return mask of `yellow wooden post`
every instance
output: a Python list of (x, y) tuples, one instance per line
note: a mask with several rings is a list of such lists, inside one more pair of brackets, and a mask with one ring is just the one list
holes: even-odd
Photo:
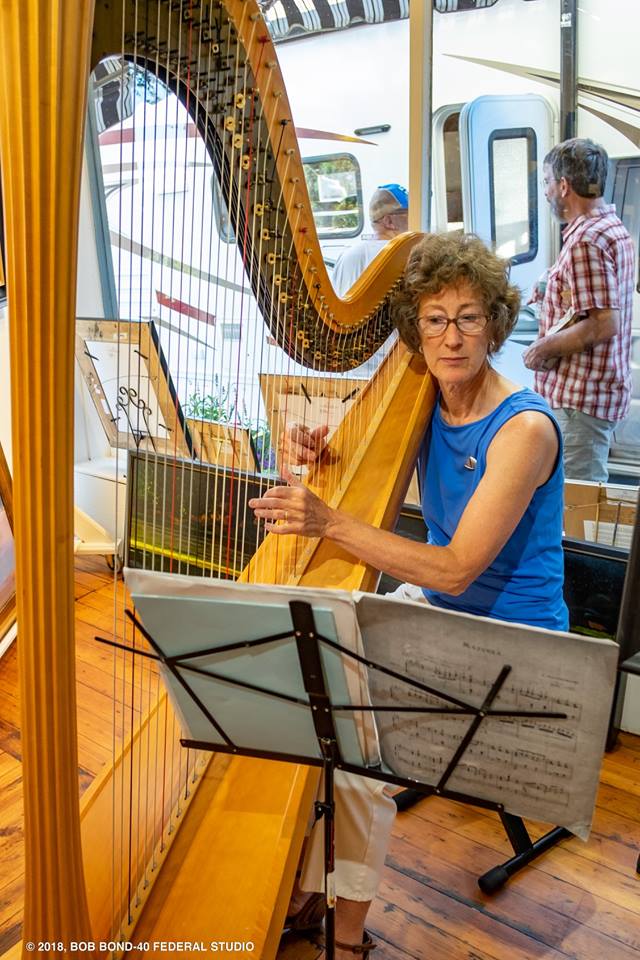
[(7, 261), (6, 265), (11, 348), (14, 508), (26, 860), (23, 956), (31, 955), (27, 943), (61, 941), (69, 951), (70, 941), (90, 938), (81, 856), (78, 793), (73, 597), (73, 412), (74, 336), (79, 190), (93, 4), (90, 0), (0, 0), (0, 153), (6, 217)]
[(433, 0), (412, 0), (410, 7), (410, 110), (409, 161), (409, 230), (426, 232), (430, 230), (431, 218), (432, 112), (433, 17)]

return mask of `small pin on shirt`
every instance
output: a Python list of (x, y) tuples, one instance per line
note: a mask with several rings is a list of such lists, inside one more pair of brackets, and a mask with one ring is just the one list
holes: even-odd
[(477, 463), (476, 457), (469, 456), (464, 464), (464, 468), (471, 470), (475, 470)]

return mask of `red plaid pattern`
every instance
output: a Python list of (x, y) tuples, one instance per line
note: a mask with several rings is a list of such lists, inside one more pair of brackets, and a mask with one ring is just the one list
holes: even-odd
[(578, 410), (600, 419), (617, 422), (624, 419), (629, 411), (632, 387), (630, 365), (633, 290), (634, 286), (634, 252), (631, 238), (615, 212), (615, 205), (605, 206), (596, 216), (579, 216), (563, 230), (564, 245), (557, 260), (549, 272), (544, 295), (534, 294), (533, 300), (541, 300), (540, 336), (564, 316), (568, 309), (579, 312), (595, 308), (618, 309), (620, 314), (620, 329), (616, 336), (583, 352), (562, 358), (553, 370), (535, 372), (535, 388), (553, 408), (563, 407)]

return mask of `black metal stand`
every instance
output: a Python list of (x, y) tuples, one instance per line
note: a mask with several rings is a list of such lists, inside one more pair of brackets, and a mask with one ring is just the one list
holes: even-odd
[(532, 841), (521, 818), (505, 813), (500, 813), (503, 825), (515, 852), (515, 856), (491, 869), (477, 879), (478, 884), (483, 893), (490, 895), (502, 888), (511, 876), (561, 841), (572, 836), (566, 828), (556, 827), (549, 831), (536, 841)]
[[(167, 656), (131, 610), (125, 612), (149, 643), (153, 653), (129, 647), (108, 639), (96, 637), (99, 642), (161, 662), (202, 712), (220, 738), (220, 743), (185, 739), (180, 742), (188, 748), (277, 760), (322, 767), (324, 779), (324, 798), (315, 805), (316, 817), (324, 820), (324, 845), (326, 960), (335, 960), (335, 770), (339, 769), (412, 789), (405, 791), (419, 799), (432, 794), (493, 810), (500, 814), (517, 856), (485, 875), (479, 882), (483, 890), (494, 892), (520, 867), (570, 833), (560, 827), (532, 844), (521, 819), (505, 813), (503, 805), (446, 789), (447, 784), (486, 717), (545, 719), (566, 719), (566, 714), (561, 712), (493, 709), (493, 705), (511, 671), (509, 664), (503, 666), (479, 707), (370, 660), (318, 633), (311, 604), (303, 601), (289, 601), (293, 629), (273, 635)], [(334, 723), (334, 711), (386, 712), (413, 714), (469, 716), (473, 719), (436, 785), (426, 785), (382, 770), (346, 763), (342, 757)], [(211, 707), (202, 701), (183, 676), (185, 672), (221, 681), (226, 684), (310, 708), (320, 753), (319, 758), (251, 748), (236, 744), (213, 715)], [(320, 644), (328, 646), (363, 665), (407, 684), (412, 689), (443, 700), (443, 706), (416, 706), (333, 703), (325, 682)], [(204, 656), (256, 648), (294, 637), (307, 699), (282, 693), (197, 666)]]
[[(490, 895), (501, 889), (512, 876), (532, 861), (563, 840), (573, 836), (566, 828), (555, 827), (537, 840), (532, 840), (521, 817), (498, 810), (499, 815), (515, 854), (516, 855), (503, 863), (494, 867), (478, 878), (478, 884), (483, 893)], [(411, 788), (399, 792), (393, 797), (399, 812), (406, 811), (429, 795)]]
[(336, 905), (335, 882), (335, 817), (334, 776), (336, 763), (341, 759), (333, 718), (332, 705), (325, 683), (318, 636), (311, 604), (299, 601), (293, 601), (289, 604), (304, 685), (309, 699), (315, 731), (323, 756), (324, 803), (316, 803), (316, 819), (323, 818), (324, 834), (325, 929), (325, 960), (335, 960), (335, 911)]

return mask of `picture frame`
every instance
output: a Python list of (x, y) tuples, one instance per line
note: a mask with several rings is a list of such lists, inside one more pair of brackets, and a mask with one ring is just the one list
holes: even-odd
[(208, 464), (226, 467), (244, 472), (254, 473), (259, 471), (255, 450), (252, 445), (249, 429), (233, 424), (219, 423), (202, 419), (186, 418), (186, 425), (192, 440), (194, 457)]
[(188, 458), (193, 456), (193, 445), (160, 342), (155, 324), (151, 321), (114, 320), (79, 317), (76, 322), (76, 358), (111, 448), (145, 450), (157, 454), (167, 454)]
[[(260, 374), (259, 381), (274, 444), (278, 444), (288, 424), (297, 423), (303, 424), (312, 430), (321, 425), (329, 425), (328, 441), (340, 423), (367, 384), (368, 380), (351, 377), (340, 377)], [(418, 484), (417, 469), (412, 476), (404, 502), (411, 504), (421, 504)]]

